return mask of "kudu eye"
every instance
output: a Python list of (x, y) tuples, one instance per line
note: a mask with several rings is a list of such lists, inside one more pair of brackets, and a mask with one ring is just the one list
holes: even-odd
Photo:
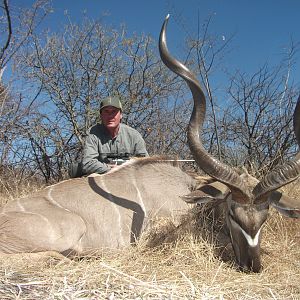
[(238, 221), (237, 220), (235, 215), (232, 209), (230, 208), (228, 211), (228, 215), (231, 221), (235, 222), (236, 224), (240, 226)]
[(227, 214), (229, 215), (230, 220), (240, 227), (242, 227), (240, 225), (233, 214), (231, 213)]
[(230, 211), (228, 214), (230, 220), (233, 226), (239, 229), (240, 230), (246, 231), (245, 230), (241, 224), (240, 220), (237, 218), (235, 214), (234, 214)]

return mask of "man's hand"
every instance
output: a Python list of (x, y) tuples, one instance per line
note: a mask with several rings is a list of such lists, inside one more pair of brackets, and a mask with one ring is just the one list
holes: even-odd
[(121, 166), (119, 165), (118, 165), (115, 163), (110, 163), (106, 165), (110, 166), (108, 167), (111, 169), (107, 172), (112, 172), (110, 171), (115, 170), (119, 167)]

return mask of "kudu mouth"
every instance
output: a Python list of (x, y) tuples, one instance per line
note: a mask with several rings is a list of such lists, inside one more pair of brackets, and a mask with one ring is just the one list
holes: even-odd
[(239, 243), (242, 241), (236, 241), (232, 244), (236, 246), (233, 247), (235, 255), (239, 270), (243, 271), (244, 272), (252, 272), (256, 273), (260, 272), (262, 268), (260, 254), (260, 244), (254, 247), (248, 246), (239, 248)]
[(239, 269), (243, 271), (244, 272), (250, 272), (257, 273), (261, 272), (262, 268), (260, 254), (260, 247), (256, 247), (254, 248), (249, 248), (249, 252), (247, 258), (244, 260), (239, 261)]

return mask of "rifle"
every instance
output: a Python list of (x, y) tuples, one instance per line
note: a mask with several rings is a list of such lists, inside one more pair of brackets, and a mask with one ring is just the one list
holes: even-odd
[[(104, 163), (111, 164), (120, 165), (129, 160), (133, 157), (144, 157), (147, 155), (143, 154), (133, 154), (125, 152), (126, 153), (101, 153), (101, 159)], [(82, 170), (82, 163), (80, 162), (72, 162), (74, 163), (70, 163), (68, 172), (71, 179), (72, 178), (80, 177), (84, 175), (85, 175)]]
[(130, 153), (124, 152), (126, 153), (110, 153), (102, 154), (106, 155), (106, 159), (108, 160), (108, 163), (113, 164), (120, 165), (129, 160), (133, 157), (145, 157), (145, 154), (138, 154), (134, 155)]

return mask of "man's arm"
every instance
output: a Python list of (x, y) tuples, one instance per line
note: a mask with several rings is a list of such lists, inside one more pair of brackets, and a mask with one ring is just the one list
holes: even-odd
[(102, 174), (105, 173), (110, 170), (110, 167), (105, 163), (101, 162), (98, 160), (99, 154), (98, 150), (97, 137), (91, 134), (89, 134), (86, 138), (84, 147), (83, 152), (82, 166), (84, 174), (88, 175), (94, 173)]
[(144, 140), (139, 132), (136, 132), (135, 143), (134, 148), (134, 152), (133, 154), (137, 156), (149, 156), (149, 155), (146, 149), (146, 145)]

